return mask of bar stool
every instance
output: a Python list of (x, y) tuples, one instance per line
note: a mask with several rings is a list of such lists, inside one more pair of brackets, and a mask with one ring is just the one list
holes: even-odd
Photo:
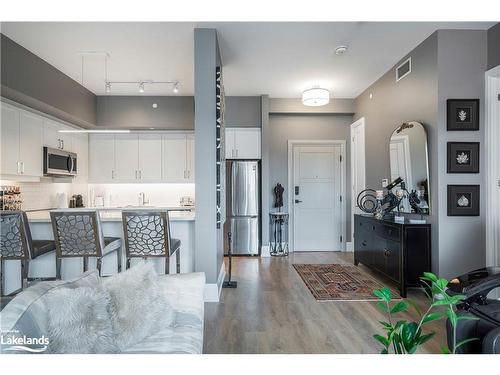
[(95, 210), (73, 210), (69, 211), (57, 210), (50, 213), (56, 248), (56, 278), (61, 279), (61, 262), (63, 258), (70, 258), (79, 257), (83, 258), (83, 272), (88, 271), (88, 258), (93, 257), (97, 259), (97, 270), (101, 275), (101, 269), (102, 259), (111, 254), (116, 254), (117, 258), (117, 273), (121, 272), (121, 250), (122, 242), (120, 238), (110, 237), (103, 237), (99, 213)]
[(169, 274), (170, 264), (170, 257), (176, 252), (176, 272), (180, 274), (180, 248), (181, 242), (179, 239), (171, 238), (168, 212), (164, 211), (144, 211), (122, 211), (123, 226), (124, 232), (126, 255), (127, 259), (126, 264), (126, 269), (130, 268), (131, 258), (141, 258), (146, 259), (150, 257), (157, 258), (165, 257), (165, 274)]
[[(0, 227), (1, 231), (0, 246), (0, 278), (2, 286), (0, 295), (4, 296), (4, 282), (3, 278), (4, 272), (4, 260), (17, 260), (21, 261), (21, 289), (15, 291), (9, 294), (10, 295), (17, 293), (28, 285), (28, 282), (35, 279), (29, 278), (29, 263), (35, 260), (38, 256), (55, 251), (55, 242), (51, 240), (32, 240), (31, 232), (25, 211), (0, 211)], [(53, 276), (44, 278), (36, 278), (36, 280), (54, 280)]]

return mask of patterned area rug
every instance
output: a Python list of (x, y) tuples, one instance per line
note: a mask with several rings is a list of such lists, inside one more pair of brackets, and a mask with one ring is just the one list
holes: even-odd
[[(293, 266), (317, 301), (362, 301), (379, 300), (379, 298), (373, 295), (373, 290), (381, 288), (385, 286), (370, 276), (363, 272), (357, 267), (353, 265), (329, 264), (293, 264)], [(391, 291), (395, 299), (401, 298), (392, 288)]]

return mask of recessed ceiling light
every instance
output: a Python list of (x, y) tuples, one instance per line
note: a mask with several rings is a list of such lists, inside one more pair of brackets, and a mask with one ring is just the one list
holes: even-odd
[(156, 109), (158, 106), (158, 104), (157, 103), (153, 103), (152, 106), (152, 108)]
[(335, 54), (338, 55), (342, 55), (347, 52), (348, 48), (347, 46), (341, 45), (343, 46), (338, 46), (335, 50)]

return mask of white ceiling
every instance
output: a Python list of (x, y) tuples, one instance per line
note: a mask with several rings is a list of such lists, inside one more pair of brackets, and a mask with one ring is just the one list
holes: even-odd
[[(195, 27), (212, 27), (217, 28), (224, 68), (224, 84), (227, 95), (253, 95), (268, 94), (272, 97), (300, 97), (302, 90), (317, 84), (330, 90), (335, 98), (354, 98), (387, 71), (402, 57), (437, 29), (486, 29), (492, 26), (493, 22), (380, 22), (270, 23), (174, 23), (170, 22), (152, 23), (132, 23), (116, 22), (94, 23), (15, 22), (1, 24), (3, 33), (82, 84), (82, 71), (81, 51), (107, 51), (111, 56), (108, 62), (108, 79), (112, 81), (169, 80), (180, 80), (179, 95), (193, 95), (193, 31)], [(99, 56), (89, 56), (84, 58), (83, 85), (98, 95), (105, 95), (104, 74), (104, 59)], [(170, 85), (147, 86), (144, 95), (174, 95)], [(139, 95), (137, 85), (115, 85), (111, 95)], [(334, 50), (337, 45), (349, 45), (349, 51), (341, 56), (335, 55)]]

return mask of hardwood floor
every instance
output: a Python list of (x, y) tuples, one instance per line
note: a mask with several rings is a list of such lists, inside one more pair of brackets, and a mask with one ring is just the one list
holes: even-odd
[[(284, 258), (233, 258), (233, 279), (238, 282), (238, 289), (223, 289), (220, 303), (205, 303), (205, 322), (204, 353), (240, 353), (244, 354), (263, 353), (379, 353), (380, 345), (372, 338), (373, 334), (382, 332), (379, 321), (387, 318), (378, 310), (374, 302), (337, 302), (317, 302), (291, 265), (295, 263), (352, 263), (352, 253), (339, 253), (317, 252), (315, 253), (294, 253)], [(427, 330), (435, 330), (438, 334), (418, 352), (423, 353), (438, 353), (440, 346), (445, 344), (444, 321), (427, 325)], [(425, 304), (427, 297), (419, 290), (409, 290), (408, 297), (421, 305)], [(417, 314), (413, 311), (399, 315), (402, 319), (417, 319)], [(360, 266), (365, 271), (373, 275), (367, 268)], [(387, 281), (375, 276), (380, 280), (390, 285)]]

